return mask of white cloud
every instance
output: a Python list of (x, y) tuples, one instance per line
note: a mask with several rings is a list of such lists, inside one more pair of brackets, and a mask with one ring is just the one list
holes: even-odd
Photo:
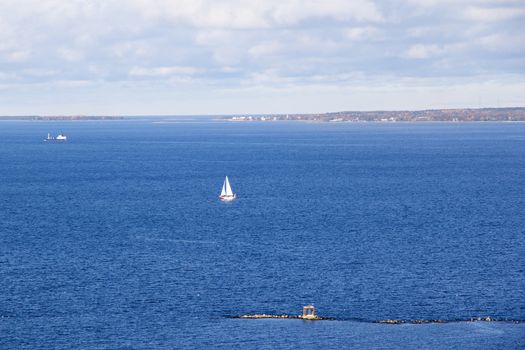
[(221, 46), (234, 40), (236, 35), (232, 31), (228, 30), (223, 30), (214, 29), (210, 30), (198, 30), (195, 35), (195, 42), (200, 45), (213, 46)]
[(274, 23), (279, 24), (295, 24), (308, 19), (321, 18), (328, 18), (341, 21), (347, 20), (366, 21), (378, 22), (384, 20), (383, 16), (376, 5), (372, 1), (362, 0), (349, 1), (341, 0), (311, 0), (306, 2), (302, 1), (290, 0), (292, 1), (271, 1), (270, 13)]
[(518, 17), (525, 17), (525, 8), (507, 7), (484, 7), (472, 6), (465, 9), (464, 14), (467, 19), (475, 21), (488, 22), (509, 20)]
[(277, 72), (276, 70), (272, 69), (261, 71), (250, 74), (248, 79), (243, 81), (243, 85), (248, 86), (278, 86), (282, 87), (286, 85), (287, 86), (296, 82), (296, 79), (289, 77), (284, 77)]
[[(323, 87), (336, 89), (355, 82), (358, 72), (364, 85), (374, 77), (391, 76), (405, 84), (411, 83), (403, 78), (420, 76), (470, 79), (482, 73), (497, 77), (507, 75), (525, 80), (523, 64), (525, 60), (524, 0), (406, 0), (393, 3), (379, 0), (140, 0), (1, 0), (0, 5), (0, 67), (2, 86), (25, 86), (36, 95), (50, 86), (74, 89), (92, 89), (92, 94), (99, 94), (103, 85), (108, 93), (122, 92), (121, 87), (162, 93), (164, 88), (182, 85), (188, 95), (204, 95), (227, 89), (241, 93), (248, 90), (252, 84), (262, 89), (282, 86), (299, 91), (306, 86), (312, 89)], [(382, 84), (379, 78), (374, 84)]]
[[(451, 5), (455, 5), (461, 7), (473, 5), (484, 5), (489, 4), (500, 3), (503, 1), (493, 0), (405, 0), (401, 1), (411, 5), (411, 6), (424, 7), (430, 8), (431, 7), (438, 7), (445, 6), (450, 8)], [(516, 3), (520, 3), (521, 0), (505, 0), (505, 3), (509, 4)]]
[(272, 28), (276, 26), (293, 26), (307, 20), (325, 18), (340, 21), (348, 20), (365, 21), (383, 21), (383, 16), (376, 5), (371, 0), (356, 0), (352, 1), (340, 0), (311, 0), (307, 1), (289, 0), (268, 0), (257, 2), (250, 0), (177, 0), (173, 1), (165, 0), (134, 0), (131, 5), (137, 6), (148, 18), (164, 18), (179, 23), (188, 24), (200, 28), (219, 28), (242, 29)]
[(248, 49), (249, 54), (255, 57), (259, 57), (265, 55), (272, 55), (278, 53), (283, 50), (282, 46), (279, 42), (275, 41), (270, 41), (272, 42), (264, 42), (256, 45)]
[(50, 77), (55, 76), (58, 72), (55, 70), (46, 69), (42, 69), (28, 68), (30, 69), (25, 69), (21, 71), (24, 75), (26, 75), (34, 77)]
[(65, 88), (75, 88), (93, 86), (94, 82), (89, 80), (79, 79), (70, 79), (68, 80), (59, 80), (54, 82), (53, 84), (58, 87)]
[(7, 53), (5, 56), (7, 61), (12, 62), (21, 62), (28, 61), (32, 53), (28, 50), (17, 50)]
[(18, 76), (18, 75), (11, 72), (4, 72), (0, 71), (0, 81), (5, 81), (10, 82), (17, 81), (19, 77)]
[(127, 56), (145, 57), (153, 55), (157, 49), (155, 47), (143, 41), (124, 41), (113, 45), (110, 49), (111, 54), (117, 57), (129, 57)]
[(432, 57), (437, 55), (443, 52), (443, 49), (435, 45), (429, 45), (417, 44), (411, 46), (405, 53), (406, 57), (413, 59), (424, 59)]
[(155, 67), (151, 68), (139, 67), (133, 67), (129, 72), (129, 76), (144, 77), (157, 77), (179, 75), (193, 75), (202, 72), (202, 70), (194, 67), (184, 66), (170, 66), (168, 67)]
[(82, 60), (84, 58), (84, 54), (81, 50), (63, 47), (58, 49), (58, 53), (62, 59), (63, 58), (66, 61), (70, 62), (74, 62)]
[(521, 33), (516, 35), (511, 35), (507, 33), (497, 33), (495, 34), (490, 34), (477, 38), (473, 43), (474, 45), (478, 45), (482, 48), (503, 54), (506, 52), (520, 52), (523, 54), (525, 51), (525, 33)]
[(381, 32), (378, 28), (370, 26), (365, 26), (367, 27), (359, 27), (347, 28), (345, 31), (345, 36), (351, 40), (357, 41), (373, 39), (378, 37), (378, 36)]

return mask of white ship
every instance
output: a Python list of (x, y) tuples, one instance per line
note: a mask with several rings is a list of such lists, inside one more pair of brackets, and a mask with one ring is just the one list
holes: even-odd
[(65, 134), (60, 134), (56, 137), (53, 137), (49, 132), (47, 136), (47, 138), (43, 140), (46, 141), (67, 141), (67, 136), (63, 135)]
[(222, 188), (221, 194), (218, 198), (222, 201), (232, 201), (236, 199), (236, 194), (233, 193), (230, 185), (228, 177), (226, 175)]

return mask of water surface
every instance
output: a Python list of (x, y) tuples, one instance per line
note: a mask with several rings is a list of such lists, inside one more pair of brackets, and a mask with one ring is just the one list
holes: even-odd
[[(525, 325), (509, 323), (458, 322), (483, 315), (502, 320), (525, 320), (525, 261), (525, 123), (428, 124), (381, 124), (223, 123), (214, 122), (157, 124), (146, 121), (114, 122), (0, 122), (0, 348), (122, 348), (149, 349), (228, 347), (256, 348), (339, 347), (374, 348), (522, 348), (525, 344)], [(307, 303), (313, 303), (321, 315), (336, 317), (337, 321), (313, 323), (295, 320), (234, 320), (225, 317), (251, 313), (298, 314)], [(379, 325), (371, 322), (382, 319), (442, 319), (453, 323), (422, 325)], [(217, 201), (224, 176), (228, 175), (239, 200), (228, 204)], [(70, 138), (66, 144), (42, 142), (47, 133), (65, 132)]]

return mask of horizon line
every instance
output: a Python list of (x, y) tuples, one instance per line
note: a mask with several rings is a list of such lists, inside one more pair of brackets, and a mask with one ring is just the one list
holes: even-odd
[(32, 114), (0, 115), (0, 118), (13, 117), (214, 117), (237, 116), (261, 116), (302, 115), (317, 115), (339, 113), (371, 113), (394, 112), (413, 112), (436, 111), (472, 110), (492, 110), (515, 109), (525, 109), (525, 106), (509, 106), (507, 107), (481, 107), (449, 108), (408, 109), (388, 109), (366, 110), (345, 110), (318, 112), (269, 113), (229, 113), (207, 114), (123, 114)]

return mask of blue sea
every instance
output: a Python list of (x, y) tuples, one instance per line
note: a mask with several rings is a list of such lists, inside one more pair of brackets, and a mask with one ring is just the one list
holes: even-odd
[[(525, 124), (515, 123), (376, 123), (305, 123), (297, 122), (237, 123), (198, 119), (175, 122), (150, 119), (119, 121), (26, 121), (0, 122), (0, 349), (273, 349), (321, 348), (332, 349), (525, 349), (525, 322), (525, 297)], [(311, 302), (320, 316), (334, 317), (334, 321), (258, 320), (228, 318), (245, 314), (299, 314)], [(217, 199), (226, 174), (239, 199), (225, 204)], [(387, 319), (448, 321), (443, 324), (379, 324), (374, 322)], [(69, 135), (68, 143), (43, 142), (48, 133)], [(466, 322), (474, 317), (490, 317), (501, 322)]]

